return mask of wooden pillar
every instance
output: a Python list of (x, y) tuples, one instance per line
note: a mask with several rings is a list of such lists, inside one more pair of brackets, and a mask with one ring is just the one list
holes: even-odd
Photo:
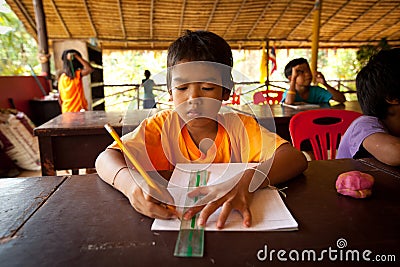
[(311, 68), (311, 70), (313, 74), (313, 83), (315, 83), (315, 79), (317, 68), (318, 56), (319, 40), (320, 22), (320, 18), (322, 6), (322, 0), (316, 0), (314, 5), (313, 16), (313, 28), (312, 47)]
[(49, 62), (50, 56), (48, 46), (48, 38), (45, 17), (42, 0), (33, 0), (33, 4), (35, 12), (35, 17), (37, 32), (38, 40), (39, 60), (41, 64), (42, 70), (42, 75), (45, 76), (49, 80), (51, 79), (50, 66), (50, 60)]
[(266, 82), (265, 80), (266, 90), (270, 89), (269, 88), (269, 59), (270, 55), (269, 50), (269, 39), (267, 39), (266, 42)]

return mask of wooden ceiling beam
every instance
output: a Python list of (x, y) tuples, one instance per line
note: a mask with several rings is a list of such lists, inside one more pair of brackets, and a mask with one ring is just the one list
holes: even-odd
[(234, 17), (226, 29), (222, 37), (225, 38), (226, 34), (227, 34), (232, 26), (236, 21), (240, 14), (242, 9), (243, 9), (244, 5), (246, 1), (247, 0), (242, 0), (242, 2), (236, 13)]
[[(49, 18), (54, 21), (55, 25), (48, 25), (50, 42), (58, 39), (63, 40), (70, 38), (83, 39), (89, 37), (99, 38), (98, 35), (120, 40), (117, 44), (123, 49), (130, 47), (144, 47), (158, 49), (165, 46), (157, 43), (161, 40), (165, 40), (169, 43), (176, 38), (176, 33), (179, 29), (179, 36), (186, 27), (195, 28), (203, 27), (207, 30), (214, 29), (220, 29), (219, 34), (237, 47), (248, 47), (249, 41), (253, 47), (258, 42), (254, 39), (259, 39), (257, 46), (267, 38), (276, 43), (276, 47), (280, 48), (295, 45), (308, 47), (312, 38), (311, 31), (300, 31), (305, 25), (309, 26), (310, 16), (308, 3), (312, 0), (301, 0), (297, 2), (290, 0), (273, 1), (269, 0), (209, 0), (206, 7), (200, 2), (193, 3), (186, 0), (173, 1), (169, 0), (153, 0), (147, 1), (147, 5), (133, 5), (134, 0), (87, 0), (79, 1), (75, 8), (68, 9), (68, 4), (64, 9), (58, 0), (40, 0), (48, 3), (46, 11)], [(382, 37), (386, 37), (391, 46), (400, 46), (400, 20), (399, 16), (400, 2), (387, 0), (345, 0), (337, 1), (329, 1), (327, 8), (330, 13), (323, 12), (321, 19), (321, 36), (320, 43), (321, 47), (333, 46), (344, 47), (354, 46), (379, 41)], [(7, 0), (10, 6), (22, 21), (30, 34), (37, 40), (37, 27), (34, 14), (32, 7), (32, 0)], [(108, 8), (119, 17), (112, 21), (99, 12)], [(134, 18), (123, 16), (127, 12), (140, 12), (142, 16)], [(196, 16), (199, 12), (206, 17), (199, 26)], [(72, 16), (75, 12), (79, 12), (89, 19), (76, 18)], [(147, 43), (131, 43), (142, 38), (146, 39)], [(177, 13), (172, 14), (166, 7), (173, 7)], [(289, 34), (272, 36), (282, 31)], [(82, 24), (80, 31), (74, 30), (79, 24)]]
[[(145, 45), (153, 41), (155, 50), (166, 50), (170, 44), (173, 40), (160, 39), (154, 40), (145, 39), (139, 40), (140, 39), (130, 40), (123, 40), (111, 38), (101, 38), (100, 40), (104, 46), (108, 49), (112, 48), (115, 49), (124, 49), (120, 46), (128, 41), (128, 46), (125, 46), (125, 48), (130, 49), (146, 50), (149, 48)], [(248, 40), (238, 39), (228, 39), (227, 41), (233, 49), (237, 49), (239, 47), (246, 49), (256, 49), (256, 50), (260, 48), (260, 43), (266, 40), (256, 38)], [(302, 39), (297, 40), (275, 39), (269, 40), (275, 42), (279, 47), (288, 49), (289, 48), (311, 48), (311, 41)], [(368, 44), (368, 41), (353, 41), (349, 42), (345, 41), (336, 41), (332, 42), (320, 42), (320, 48), (359, 48), (360, 45)], [(400, 40), (393, 40), (398, 44), (400, 44)]]
[(15, 5), (16, 4), (27, 21), (29, 25), (32, 29), (33, 30), (36, 37), (37, 40), (37, 29), (35, 20), (31, 17), (29, 13), (22, 2), (19, 0), (14, 0)]
[[(379, 21), (380, 23), (383, 19), (384, 21), (385, 16), (389, 14), (394, 10), (398, 9), (400, 7), (400, 3), (395, 7), (394, 7), (386, 12), (385, 14), (373, 22), (371, 22), (369, 27), (365, 28), (368, 29), (375, 25), (379, 25)], [(361, 33), (362, 32), (366, 30), (364, 29), (362, 30), (361, 30), (351, 37), (350, 40), (353, 40), (354, 38), (355, 37)]]
[(264, 8), (258, 17), (256, 21), (253, 25), (249, 31), (246, 36), (246, 38), (250, 38), (251, 35), (255, 29), (258, 25), (262, 18), (264, 18), (266, 12), (270, 6), (272, 2), (272, 0), (271, 0), (267, 3), (269, 4), (266, 4)]
[(154, 0), (151, 0), (150, 11), (149, 21), (149, 25), (150, 39), (153, 39), (153, 30), (154, 14)]
[[(400, 30), (397, 31), (392, 34), (386, 37), (391, 37), (392, 35), (400, 33)], [(389, 40), (392, 42), (395, 42), (400, 40), (391, 39), (393, 40)], [(400, 44), (397, 45), (399, 48)], [(396, 23), (397, 26), (399, 23)]]
[[(299, 28), (305, 21), (309, 16), (313, 14), (314, 7), (311, 7), (309, 12), (304, 17), (296, 26), (292, 28), (290, 32), (286, 35), (288, 36), (292, 36), (290, 35)], [(307, 37), (309, 38), (313, 35), (311, 33), (311, 35)]]
[(98, 34), (92, 19), (91, 15), (87, 2), (87, 0), (83, 0), (83, 2), (85, 9), (87, 15), (91, 26), (94, 34), (94, 37), (98, 38)]
[[(374, 41), (372, 40), (376, 40), (378, 35), (383, 35), (381, 34), (389, 30), (394, 27), (398, 27), (399, 24), (400, 26), (400, 19), (398, 22), (392, 25), (384, 30), (380, 32), (379, 32), (370, 38), (369, 40)], [(398, 33), (399, 31), (395, 32), (391, 35)], [(387, 37), (387, 38), (392, 36), (390, 35), (385, 37)]]
[[(333, 18), (338, 14), (349, 4), (351, 0), (346, 1), (348, 2), (343, 3), (341, 7), (336, 10), (336, 12), (335, 12), (329, 17), (321, 24), (321, 29)], [(308, 39), (312, 37), (312, 33), (306, 38)]]
[(353, 26), (353, 24), (360, 20), (360, 18), (361, 18), (370, 12), (371, 12), (372, 8), (376, 6), (376, 5), (381, 1), (377, 0), (374, 4), (366, 9), (366, 11), (361, 14), (361, 15), (354, 19), (353, 20), (350, 24), (340, 30), (341, 31), (336, 32), (336, 34), (329, 39), (327, 40), (329, 41), (333, 40), (336, 36), (345, 31), (349, 28)]
[[(154, 11), (154, 0), (151, 0), (150, 10), (149, 23), (150, 39), (153, 39), (153, 23), (154, 19), (153, 21)], [(154, 42), (151, 42), (151, 47), (154, 48)]]
[(207, 23), (205, 27), (205, 30), (208, 31), (209, 26), (213, 18), (217, 7), (219, 2), (219, 0), (215, 0), (214, 3), (213, 8), (209, 16)]
[(183, 0), (182, 3), (180, 18), (179, 30), (178, 35), (179, 37), (182, 33), (182, 31), (184, 20), (184, 15), (186, 7), (186, 0)]
[(54, 0), (51, 0), (51, 3), (55, 12), (57, 16), (60, 21), (60, 22), (64, 29), (67, 34), (68, 37), (71, 38), (71, 34), (66, 25), (65, 22), (62, 17), (58, 9), (58, 8), (55, 3)]
[(282, 10), (282, 11), (278, 17), (275, 21), (272, 26), (269, 30), (265, 36), (265, 38), (268, 38), (269, 37), (271, 32), (273, 31), (276, 26), (280, 21), (284, 13), (288, 10), (291, 5), (291, 0), (286, 1), (288, 2), (284, 10)]
[(127, 35), (126, 33), (126, 29), (125, 25), (124, 18), (122, 10), (121, 0), (117, 0), (119, 16), (120, 16), (121, 29), (123, 34), (123, 39), (126, 39)]

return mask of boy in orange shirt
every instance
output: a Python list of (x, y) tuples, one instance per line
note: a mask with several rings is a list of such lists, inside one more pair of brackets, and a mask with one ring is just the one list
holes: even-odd
[[(217, 223), (217, 228), (222, 228), (231, 211), (236, 210), (242, 214), (244, 227), (251, 227), (251, 215), (249, 207), (254, 191), (248, 190), (254, 176), (262, 177), (256, 183), (261, 188), (288, 180), (303, 172), (308, 165), (302, 153), (294, 148), (284, 139), (260, 126), (253, 117), (232, 113), (219, 113), (223, 99), (228, 101), (233, 84), (231, 70), (233, 64), (231, 48), (224, 39), (213, 33), (205, 31), (187, 31), (184, 35), (176, 40), (168, 49), (167, 66), (167, 85), (176, 109), (162, 111), (143, 121), (139, 127), (122, 138), (125, 145), (140, 162), (145, 170), (173, 170), (177, 163), (214, 163), (259, 162), (258, 167), (246, 169), (228, 191), (218, 194), (217, 198), (205, 205), (191, 208), (183, 215), (183, 219), (189, 219), (199, 212), (198, 225), (204, 226), (209, 216), (220, 207), (222, 207)], [(176, 217), (175, 213), (169, 209), (165, 209), (161, 202), (150, 195), (145, 183), (141, 183), (140, 174), (128, 167), (121, 152), (115, 143), (99, 155), (96, 161), (96, 166), (99, 176), (124, 194), (137, 211), (149, 217), (167, 219)]]

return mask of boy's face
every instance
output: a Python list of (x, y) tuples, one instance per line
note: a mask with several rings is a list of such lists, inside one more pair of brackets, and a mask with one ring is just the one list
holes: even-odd
[(296, 78), (296, 85), (299, 87), (306, 87), (310, 85), (312, 81), (312, 74), (308, 63), (302, 63), (304, 64), (300, 64), (292, 68), (292, 74), (293, 75), (289, 76), (290, 81), (292, 78)]
[(182, 119), (187, 123), (190, 123), (210, 120), (215, 120), (216, 115), (219, 111), (223, 100), (229, 100), (230, 92), (221, 86), (222, 82), (221, 73), (218, 69), (218, 65), (214, 66), (211, 62), (193, 62), (181, 61), (171, 69), (171, 93), (173, 102), (176, 110)]

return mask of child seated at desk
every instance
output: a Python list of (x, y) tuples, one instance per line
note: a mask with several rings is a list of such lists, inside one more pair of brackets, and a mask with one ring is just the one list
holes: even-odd
[(349, 126), (340, 143), (338, 150), (337, 158), (360, 158), (373, 157), (382, 162), (389, 165), (396, 166), (400, 166), (400, 48), (388, 50), (382, 50), (376, 56), (372, 57), (368, 63), (358, 74), (356, 78), (357, 97), (364, 115), (358, 118)]
[[(251, 216), (249, 208), (253, 193), (249, 191), (250, 182), (257, 173), (262, 175), (262, 183), (259, 188), (283, 182), (300, 174), (307, 168), (307, 162), (302, 153), (294, 148), (284, 139), (260, 126), (253, 117), (234, 113), (219, 113), (223, 99), (228, 101), (233, 85), (231, 71), (233, 63), (231, 48), (225, 40), (212, 32), (202, 31), (187, 31), (184, 35), (170, 45), (167, 58), (167, 84), (175, 109), (171, 110), (164, 110), (145, 120), (134, 131), (123, 136), (122, 139), (127, 148), (134, 154), (145, 170), (173, 170), (176, 163), (212, 163), (259, 162), (257, 169), (245, 169), (240, 179), (224, 196), (199, 207), (193, 207), (183, 214), (183, 219), (189, 219), (200, 211), (198, 224), (204, 226), (209, 216), (221, 206), (222, 209), (216, 225), (221, 229), (232, 209), (239, 211), (243, 217), (243, 224), (247, 227), (251, 227)], [(138, 212), (153, 218), (167, 219), (176, 217), (176, 213), (164, 207), (161, 202), (148, 194), (149, 190), (139, 186), (136, 177), (141, 175), (128, 167), (123, 155), (115, 142), (97, 157), (96, 166), (99, 176), (105, 181), (123, 193)]]
[(285, 67), (285, 76), (290, 80), (290, 88), (283, 93), (282, 101), (286, 104), (293, 104), (296, 102), (304, 102), (312, 104), (328, 103), (331, 99), (341, 103), (346, 101), (344, 94), (331, 86), (327, 83), (322, 73), (317, 71), (316, 78), (316, 82), (322, 84), (326, 89), (319, 86), (310, 86), (313, 77), (307, 60), (303, 58), (297, 58), (290, 61)]

